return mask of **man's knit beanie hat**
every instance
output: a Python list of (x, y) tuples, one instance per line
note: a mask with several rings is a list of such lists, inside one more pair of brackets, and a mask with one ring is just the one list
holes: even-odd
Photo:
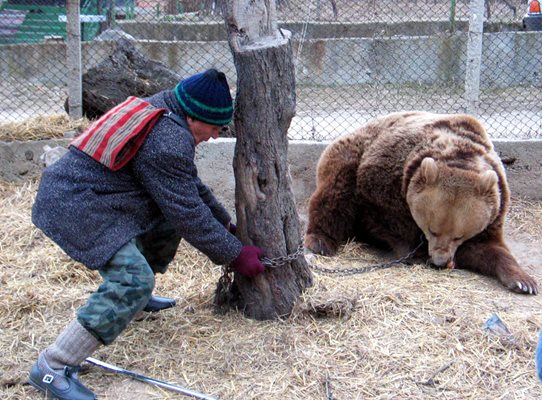
[(186, 115), (198, 120), (214, 125), (226, 125), (230, 123), (233, 115), (233, 104), (227, 80), (225, 74), (214, 69), (210, 69), (187, 78), (179, 82), (174, 91), (181, 108)]

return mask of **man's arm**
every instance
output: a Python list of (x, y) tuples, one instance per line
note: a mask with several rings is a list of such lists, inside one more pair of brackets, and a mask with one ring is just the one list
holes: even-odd
[(203, 201), (210, 209), (215, 218), (224, 226), (228, 228), (231, 220), (231, 216), (221, 203), (217, 200), (212, 191), (201, 181), (199, 177), (196, 177), (195, 182), (198, 189), (199, 195)]
[(185, 240), (208, 256), (216, 264), (228, 264), (240, 254), (242, 245), (240, 241), (225, 228), (225, 219), (220, 220), (216, 218), (211, 209), (201, 197), (194, 158), (194, 142), (189, 132), (178, 128), (173, 122), (167, 120), (158, 122), (133, 160), (133, 169), (139, 180), (167, 220), (171, 222), (179, 233)]

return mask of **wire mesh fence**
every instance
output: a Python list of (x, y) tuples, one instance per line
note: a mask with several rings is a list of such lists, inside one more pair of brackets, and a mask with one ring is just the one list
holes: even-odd
[[(276, 0), (279, 26), (292, 32), (293, 57), (295, 61), (297, 110), (289, 131), (290, 139), (328, 140), (356, 128), (374, 117), (390, 112), (415, 109), (443, 113), (471, 112), (479, 116), (493, 138), (542, 139), (542, 32), (526, 30), (522, 22), (528, 5), (522, 0), (485, 0), (482, 11), (484, 18), (481, 62), (478, 75), (479, 88), (473, 100), (466, 91), (469, 62), (469, 21), (472, 16), (472, 2), (468, 0)], [(129, 38), (142, 56), (160, 63), (171, 72), (171, 77), (181, 78), (211, 67), (223, 70), (234, 88), (236, 79), (232, 56), (227, 42), (221, 1), (201, 0), (86, 0), (80, 4), (83, 73), (102, 68), (114, 52), (120, 37)], [(66, 0), (0, 0), (0, 123), (44, 115), (66, 113), (67, 72), (71, 67), (66, 60)], [(150, 83), (156, 77), (142, 77)], [(141, 90), (135, 87), (133, 95), (139, 95)]]

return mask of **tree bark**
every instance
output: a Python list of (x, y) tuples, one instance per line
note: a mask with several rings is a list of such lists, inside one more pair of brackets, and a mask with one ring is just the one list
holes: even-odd
[[(252, 244), (263, 248), (267, 258), (273, 259), (295, 254), (302, 242), (301, 230), (293, 195), (287, 161), (288, 144), (287, 133), (291, 120), (295, 114), (295, 73), (289, 32), (280, 33), (276, 27), (276, 17), (274, 1), (228, 1), (225, 13), (231, 47), (238, 77), (234, 121), (237, 138), (234, 159), (234, 168), (236, 187), (237, 235), (244, 244)], [(251, 280), (235, 273), (228, 301), (230, 305), (242, 310), (248, 317), (260, 320), (274, 319), (286, 316), (291, 312), (302, 291), (312, 285), (312, 276), (302, 252), (298, 257), (275, 268), (267, 268), (265, 273)]]

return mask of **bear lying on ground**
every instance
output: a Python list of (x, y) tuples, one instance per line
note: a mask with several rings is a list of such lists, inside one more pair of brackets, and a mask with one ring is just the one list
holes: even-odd
[(440, 267), (469, 269), (485, 275), (497, 277), (504, 286), (516, 292), (530, 294), (538, 294), (538, 283), (521, 269), (505, 244), (503, 228), (510, 196), (503, 166), (480, 122), (469, 115), (442, 115), (423, 112), (400, 112), (378, 118), (362, 128), (331, 143), (322, 154), (317, 166), (317, 187), (309, 202), (309, 218), (304, 246), (317, 254), (334, 255), (339, 245), (351, 239), (389, 248), (399, 256), (404, 256), (419, 244), (423, 233), (427, 242), (416, 257)]

